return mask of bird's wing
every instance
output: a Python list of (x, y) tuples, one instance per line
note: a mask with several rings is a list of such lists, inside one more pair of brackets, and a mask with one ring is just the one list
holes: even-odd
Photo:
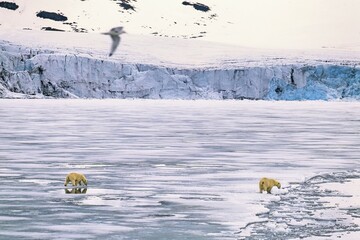
[(110, 35), (112, 39), (112, 43), (111, 50), (109, 56), (112, 56), (115, 51), (117, 48), (120, 42), (120, 37), (117, 35)]
[(122, 32), (123, 28), (124, 27), (117, 27), (113, 28), (109, 31), (114, 33), (118, 33)]

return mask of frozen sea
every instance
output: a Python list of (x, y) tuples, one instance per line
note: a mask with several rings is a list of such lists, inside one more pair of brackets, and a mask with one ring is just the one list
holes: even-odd
[[(360, 102), (322, 102), (314, 101), (292, 102), (254, 101), (108, 100), (0, 100), (0, 178), (2, 185), (0, 189), (0, 239), (298, 239), (360, 239), (360, 209)], [(63, 185), (66, 174), (74, 171), (85, 173), (89, 182), (87, 189), (66, 189)], [(283, 185), (282, 190), (274, 189), (272, 195), (258, 193), (258, 180), (265, 176), (278, 179)]]

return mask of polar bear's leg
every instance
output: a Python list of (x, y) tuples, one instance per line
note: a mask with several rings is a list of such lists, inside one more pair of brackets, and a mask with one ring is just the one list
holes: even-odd
[(76, 180), (74, 179), (71, 180), (73, 186), (76, 186), (77, 184)]

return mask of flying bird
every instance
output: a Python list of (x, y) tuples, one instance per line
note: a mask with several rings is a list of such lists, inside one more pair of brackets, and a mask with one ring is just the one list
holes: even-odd
[(127, 32), (123, 31), (123, 27), (114, 27), (116, 28), (112, 28), (109, 32), (101, 33), (105, 35), (110, 35), (110, 36), (112, 40), (111, 50), (109, 54), (111, 57), (117, 48), (120, 42), (120, 35)]

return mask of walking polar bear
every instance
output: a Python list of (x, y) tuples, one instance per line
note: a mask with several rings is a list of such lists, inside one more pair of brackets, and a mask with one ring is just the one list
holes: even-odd
[(266, 191), (271, 194), (271, 191), (272, 187), (277, 186), (279, 190), (281, 187), (281, 183), (274, 179), (267, 178), (263, 177), (265, 178), (260, 179), (259, 184), (260, 193), (263, 193), (261, 192)]
[(82, 174), (81, 173), (77, 173), (73, 172), (74, 173), (69, 173), (66, 177), (65, 181), (64, 186), (67, 186), (68, 183), (71, 182), (73, 186), (81, 185), (81, 183), (82, 183), (87, 186), (88, 181), (87, 181), (86, 177)]

